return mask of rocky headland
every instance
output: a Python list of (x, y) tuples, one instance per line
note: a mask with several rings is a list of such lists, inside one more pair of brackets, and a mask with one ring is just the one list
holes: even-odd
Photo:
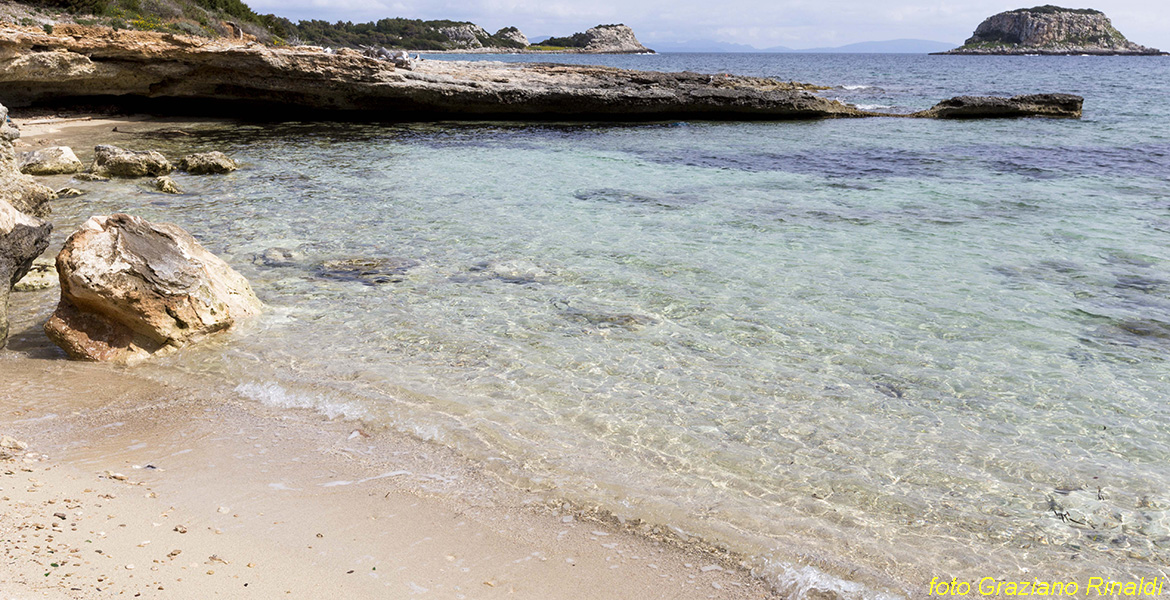
[(529, 49), (551, 51), (588, 53), (631, 54), (655, 53), (652, 49), (646, 47), (638, 41), (632, 29), (624, 24), (610, 24), (593, 27), (582, 33), (577, 33), (566, 38), (550, 38), (529, 47)]
[(1071, 9), (1047, 5), (1026, 9), (1019, 9), (996, 14), (983, 21), (963, 46), (940, 54), (1016, 55), (1029, 54), (1064, 55), (1162, 55), (1160, 50), (1139, 45), (1131, 42), (1113, 26), (1110, 20), (1103, 12), (1092, 9)]
[[(41, 29), (14, 27), (0, 29), (0, 101), (14, 107), (102, 104), (159, 113), (204, 114), (212, 112), (242, 118), (270, 119), (292, 116), (303, 119), (309, 110), (315, 119), (356, 115), (390, 122), (440, 118), (481, 119), (663, 120), (668, 119), (806, 119), (881, 116), (813, 93), (827, 88), (807, 84), (725, 74), (667, 73), (541, 63), (466, 62), (429, 60), (415, 61), (406, 69), (346, 48), (333, 54), (314, 47), (276, 48), (253, 42), (65, 25), (49, 33)], [(1080, 117), (1080, 98), (1072, 111), (1064, 100), (1035, 114), (1039, 116)], [(942, 116), (927, 111), (910, 116)]]

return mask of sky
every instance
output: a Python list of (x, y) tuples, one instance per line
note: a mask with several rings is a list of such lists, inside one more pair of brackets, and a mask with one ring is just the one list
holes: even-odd
[[(245, 0), (256, 12), (277, 14), (294, 20), (309, 19), (361, 22), (390, 17), (471, 21), (492, 32), (506, 26), (516, 26), (529, 37), (571, 34), (602, 23), (623, 23), (632, 27), (640, 41), (653, 48), (654, 42), (680, 42), (704, 40), (745, 44), (761, 48), (784, 45), (795, 49), (844, 45), (857, 42), (909, 38), (962, 43), (983, 19), (998, 12), (1045, 3), (1045, 0), (976, 1), (972, 0), (486, 0)], [(1101, 9), (1130, 41), (1170, 51), (1170, 3), (1166, 0), (1093, 0), (1090, 5), (1074, 4), (1069, 7)]]

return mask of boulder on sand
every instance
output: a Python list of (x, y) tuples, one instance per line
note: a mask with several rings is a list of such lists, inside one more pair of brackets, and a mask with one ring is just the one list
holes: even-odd
[(82, 170), (83, 165), (71, 148), (64, 146), (55, 146), (33, 151), (21, 153), (19, 157), (19, 168), (21, 172), (27, 175), (41, 176), (76, 173)]
[(95, 157), (89, 172), (104, 177), (123, 177), (128, 178), (166, 175), (173, 171), (174, 167), (162, 154), (152, 151), (135, 151), (127, 150), (111, 145), (100, 145), (95, 147)]
[(12, 288), (30, 269), (35, 258), (47, 248), (52, 225), (42, 220), (22, 213), (6, 202), (0, 199), (0, 348), (5, 345), (8, 333), (8, 302)]
[(74, 359), (131, 363), (173, 351), (214, 332), (225, 330), (247, 317), (257, 314), (263, 306), (244, 277), (203, 247), (189, 234), (173, 224), (155, 224), (131, 215), (94, 216), (67, 240), (56, 261), (61, 283), (61, 303), (44, 327), (48, 337)]
[(178, 167), (187, 173), (195, 175), (210, 174), (225, 174), (236, 170), (240, 167), (237, 162), (222, 152), (215, 151), (211, 152), (191, 154), (181, 159)]

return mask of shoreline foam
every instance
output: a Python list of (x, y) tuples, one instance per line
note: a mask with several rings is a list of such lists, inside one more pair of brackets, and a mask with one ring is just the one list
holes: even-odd
[[(51, 597), (102, 597), (111, 591), (167, 592), (159, 597), (204, 597), (249, 584), (249, 592), (263, 596), (344, 590), (352, 597), (375, 597), (378, 593), (409, 594), (431, 590), (453, 596), (555, 598), (695, 597), (744, 598), (770, 595), (764, 584), (733, 563), (692, 549), (683, 550), (545, 503), (536, 496), (498, 486), (480, 468), (435, 445), (387, 432), (367, 432), (356, 422), (326, 419), (311, 411), (268, 408), (257, 403), (233, 401), (231, 393), (211, 383), (205, 390), (182, 389), (143, 379), (126, 370), (107, 366), (20, 357), (7, 350), (0, 357), (6, 376), (0, 390), (4, 410), (0, 430), (28, 443), (30, 452), (49, 455), (50, 459), (6, 464), (3, 536), (14, 541), (0, 569), (15, 594), (48, 591)], [(47, 549), (71, 556), (67, 565)], [(52, 517), (64, 507), (66, 519)]]

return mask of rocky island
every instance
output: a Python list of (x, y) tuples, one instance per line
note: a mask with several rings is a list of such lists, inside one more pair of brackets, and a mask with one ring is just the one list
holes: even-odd
[(1162, 55), (1160, 50), (1139, 45), (1131, 42), (1113, 26), (1110, 20), (1103, 12), (1092, 9), (1074, 9), (1046, 5), (1038, 7), (1008, 11), (991, 16), (982, 22), (963, 46), (940, 54), (1011, 55), (1037, 54), (1052, 55)]

